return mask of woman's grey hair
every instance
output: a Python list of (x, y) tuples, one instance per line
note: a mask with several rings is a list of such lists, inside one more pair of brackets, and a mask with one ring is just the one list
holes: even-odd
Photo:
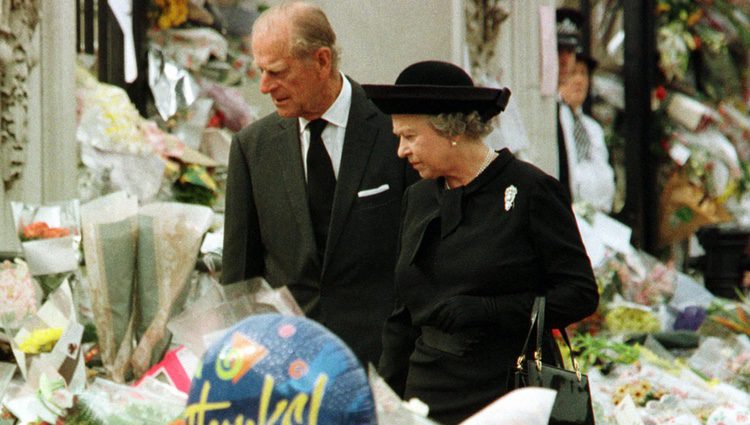
[(291, 32), (290, 47), (291, 53), (295, 58), (302, 59), (308, 58), (309, 54), (322, 47), (328, 47), (332, 53), (332, 67), (334, 71), (338, 71), (340, 56), (340, 50), (336, 43), (336, 35), (326, 15), (318, 6), (302, 1), (293, 1), (283, 3), (270, 8), (260, 15), (253, 26), (253, 32), (260, 31), (273, 31), (274, 24), (285, 22), (290, 24)]
[(463, 135), (470, 139), (481, 140), (493, 131), (495, 118), (484, 122), (477, 111), (468, 113), (444, 113), (437, 115), (428, 115), (428, 121), (438, 134), (445, 137), (451, 137)]

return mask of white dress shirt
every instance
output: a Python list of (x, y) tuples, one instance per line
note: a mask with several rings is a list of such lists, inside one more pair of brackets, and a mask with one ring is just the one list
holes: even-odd
[[(341, 74), (343, 81), (342, 88), (337, 98), (327, 111), (320, 117), (329, 122), (323, 132), (321, 137), (328, 153), (331, 158), (334, 174), (338, 178), (339, 171), (347, 123), (351, 106), (352, 96), (352, 88), (351, 84), (343, 74)], [(306, 127), (309, 121), (306, 118), (298, 118), (299, 124), (302, 159), (305, 175), (307, 177), (307, 171), (306, 158), (310, 142), (310, 132)]]
[(577, 112), (585, 129), (591, 144), (591, 157), (586, 160), (578, 161), (574, 132), (574, 113), (568, 105), (561, 103), (559, 110), (559, 117), (565, 142), (568, 164), (571, 193), (574, 202), (583, 200), (589, 203), (597, 209), (607, 213), (611, 212), (615, 193), (615, 187), (614, 172), (609, 162), (608, 152), (606, 147), (602, 128), (596, 121), (579, 110)]

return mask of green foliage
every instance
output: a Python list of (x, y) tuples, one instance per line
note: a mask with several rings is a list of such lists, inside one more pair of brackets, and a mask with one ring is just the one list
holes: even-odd
[(592, 366), (597, 366), (607, 368), (614, 364), (630, 364), (638, 360), (640, 353), (638, 348), (601, 337), (593, 336), (586, 333), (574, 335), (571, 343), (574, 349), (577, 353), (581, 368), (585, 371)]

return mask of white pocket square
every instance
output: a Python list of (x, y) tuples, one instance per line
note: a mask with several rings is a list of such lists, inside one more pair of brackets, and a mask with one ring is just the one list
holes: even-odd
[(363, 190), (358, 192), (358, 197), (360, 198), (372, 196), (386, 191), (390, 188), (388, 184), (384, 184), (376, 188)]

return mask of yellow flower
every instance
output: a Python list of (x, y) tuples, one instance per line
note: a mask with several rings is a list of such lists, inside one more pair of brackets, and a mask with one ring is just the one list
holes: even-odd
[(638, 387), (641, 391), (645, 392), (649, 392), (651, 389), (651, 384), (645, 381), (640, 381)]
[(692, 26), (699, 22), (703, 15), (703, 10), (701, 9), (697, 9), (689, 15), (687, 19), (687, 24), (688, 26)]
[(39, 329), (32, 332), (24, 341), (19, 344), (19, 348), (25, 353), (30, 354), (37, 354), (41, 352), (50, 352), (53, 348), (55, 344), (61, 337), (63, 329), (59, 327), (51, 328)]

